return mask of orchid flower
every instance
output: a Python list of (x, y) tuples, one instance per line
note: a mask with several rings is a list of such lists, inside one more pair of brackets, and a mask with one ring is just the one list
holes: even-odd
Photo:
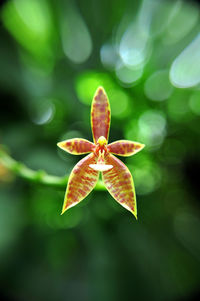
[(126, 140), (119, 140), (108, 144), (108, 140), (111, 115), (109, 100), (103, 88), (99, 87), (94, 96), (91, 109), (91, 125), (93, 136), (93, 143), (85, 139), (77, 138), (66, 140), (58, 143), (57, 145), (66, 152), (76, 155), (89, 154), (77, 163), (70, 174), (63, 204), (62, 214), (67, 210), (80, 202), (90, 193), (97, 183), (99, 176), (99, 172), (102, 172), (102, 179), (107, 189), (114, 199), (133, 214), (137, 218), (136, 196), (132, 176), (126, 165), (113, 155), (126, 156), (131, 156), (143, 149), (145, 145), (140, 143)]

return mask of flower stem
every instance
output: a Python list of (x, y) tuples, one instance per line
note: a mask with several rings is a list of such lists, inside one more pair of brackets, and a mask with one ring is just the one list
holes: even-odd
[[(44, 170), (39, 170), (35, 171), (27, 167), (27, 166), (20, 162), (15, 160), (10, 156), (1, 148), (0, 149), (0, 164), (1, 164), (10, 171), (16, 175), (26, 180), (27, 181), (42, 185), (47, 186), (58, 188), (65, 191), (69, 176), (61, 177), (56, 176), (47, 174)], [(105, 190), (105, 186), (101, 180), (99, 180), (95, 188), (93, 189), (98, 190)]]

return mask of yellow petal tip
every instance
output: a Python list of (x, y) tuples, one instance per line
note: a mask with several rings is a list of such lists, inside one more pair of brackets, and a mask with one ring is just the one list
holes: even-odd
[(138, 220), (137, 213), (133, 211), (130, 212), (134, 215), (134, 216), (136, 220)]
[(97, 92), (99, 90), (103, 90), (104, 92), (104, 90), (103, 86), (99, 86), (97, 89)]
[(134, 216), (137, 221), (138, 219), (137, 214), (133, 213)]
[(58, 142), (57, 145), (58, 147), (62, 148), (62, 142)]
[(62, 216), (70, 207), (63, 206), (61, 214)]
[(106, 93), (103, 87), (101, 86), (99, 86), (96, 91), (95, 94), (95, 96), (99, 94), (99, 92), (101, 92), (102, 91), (104, 95), (105, 93), (106, 95)]
[(63, 215), (64, 214), (66, 210), (62, 210), (61, 215)]

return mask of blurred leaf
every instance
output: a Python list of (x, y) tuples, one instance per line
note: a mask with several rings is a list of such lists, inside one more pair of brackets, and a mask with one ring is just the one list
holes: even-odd
[(3, 6), (2, 16), (4, 24), (17, 41), (32, 55), (42, 64), (45, 62), (46, 64), (53, 63), (53, 53), (52, 44), (54, 33), (53, 25), (52, 20), (52, 16), (48, 2), (49, 1), (43, 0), (40, 1), (36, 0), (32, 0), (28, 1), (24, 0), (16, 0), (14, 1), (9, 1)]

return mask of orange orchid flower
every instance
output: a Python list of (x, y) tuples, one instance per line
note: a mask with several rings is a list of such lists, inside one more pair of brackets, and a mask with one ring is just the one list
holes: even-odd
[(60, 142), (57, 145), (65, 151), (72, 154), (79, 155), (90, 153), (76, 164), (71, 173), (69, 179), (63, 205), (62, 214), (67, 210), (80, 202), (90, 193), (97, 183), (99, 176), (99, 172), (102, 172), (102, 179), (107, 189), (116, 201), (132, 213), (137, 218), (136, 196), (132, 176), (128, 168), (117, 158), (113, 154), (121, 156), (131, 156), (143, 149), (145, 145), (140, 143), (125, 140), (121, 140), (108, 144), (108, 139), (110, 124), (110, 116), (111, 114), (109, 100), (103, 88), (99, 87), (94, 96), (91, 109), (91, 125), (94, 143), (84, 139), (78, 138), (71, 139)]

